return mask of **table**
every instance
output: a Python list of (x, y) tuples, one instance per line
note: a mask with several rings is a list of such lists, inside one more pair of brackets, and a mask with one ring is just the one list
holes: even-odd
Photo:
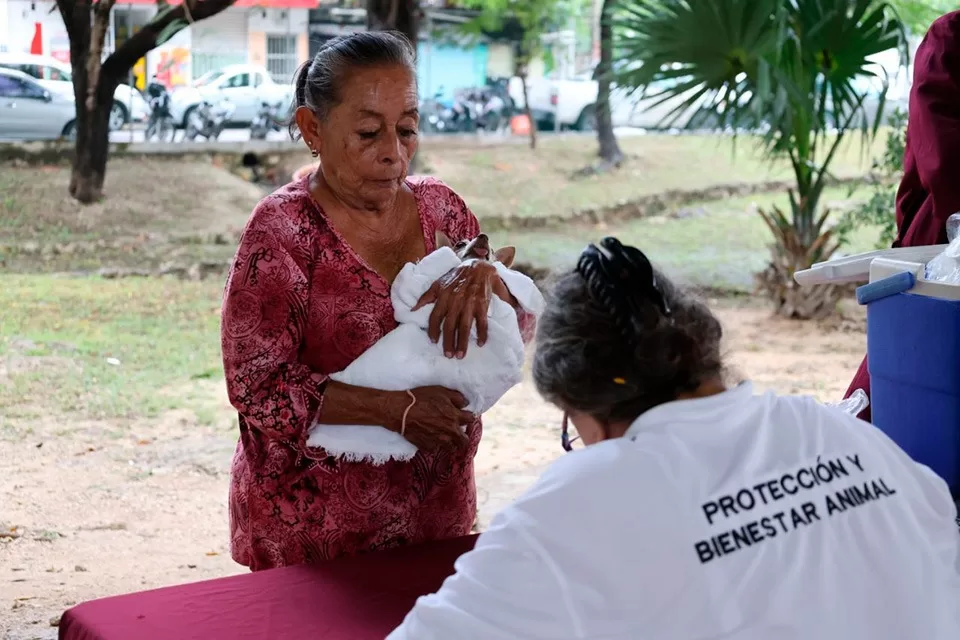
[(91, 601), (72, 608), (64, 613), (59, 626), (59, 640), (274, 640), (310, 638), (320, 640), (381, 640), (401, 622), (419, 596), (434, 592), (453, 571), (454, 560), (474, 546), (476, 535), (347, 558), (310, 566), (286, 567)]

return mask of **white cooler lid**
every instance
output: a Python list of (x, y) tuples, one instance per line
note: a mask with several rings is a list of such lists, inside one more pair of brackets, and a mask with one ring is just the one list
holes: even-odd
[(810, 286), (820, 284), (838, 284), (870, 281), (870, 265), (874, 259), (879, 258), (910, 262), (926, 263), (941, 253), (948, 246), (944, 245), (893, 248), (868, 252), (814, 264), (811, 268), (796, 272), (794, 276), (797, 283), (802, 286)]

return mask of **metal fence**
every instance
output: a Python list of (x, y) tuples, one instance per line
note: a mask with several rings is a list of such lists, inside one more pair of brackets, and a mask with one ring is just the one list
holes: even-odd
[(292, 83), (298, 62), (296, 36), (286, 35), (267, 35), (266, 70), (273, 81), (282, 84)]

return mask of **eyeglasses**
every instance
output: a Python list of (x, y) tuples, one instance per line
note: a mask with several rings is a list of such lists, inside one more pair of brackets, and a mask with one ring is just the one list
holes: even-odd
[(566, 452), (574, 451), (573, 443), (580, 439), (579, 435), (575, 436), (571, 439), (569, 432), (569, 420), (568, 415), (565, 411), (563, 418), (561, 436), (561, 445)]

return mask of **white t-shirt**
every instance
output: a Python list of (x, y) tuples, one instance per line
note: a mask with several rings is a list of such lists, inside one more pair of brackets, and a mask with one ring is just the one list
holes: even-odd
[(461, 557), (438, 593), (421, 598), (388, 640), (618, 639), (695, 640), (957, 640), (960, 635), (960, 544), (955, 507), (944, 481), (911, 459), (879, 430), (844, 413), (803, 397), (756, 396), (747, 382), (720, 395), (659, 406), (640, 417), (624, 436), (561, 456), (519, 500), (499, 513), (472, 551)]

